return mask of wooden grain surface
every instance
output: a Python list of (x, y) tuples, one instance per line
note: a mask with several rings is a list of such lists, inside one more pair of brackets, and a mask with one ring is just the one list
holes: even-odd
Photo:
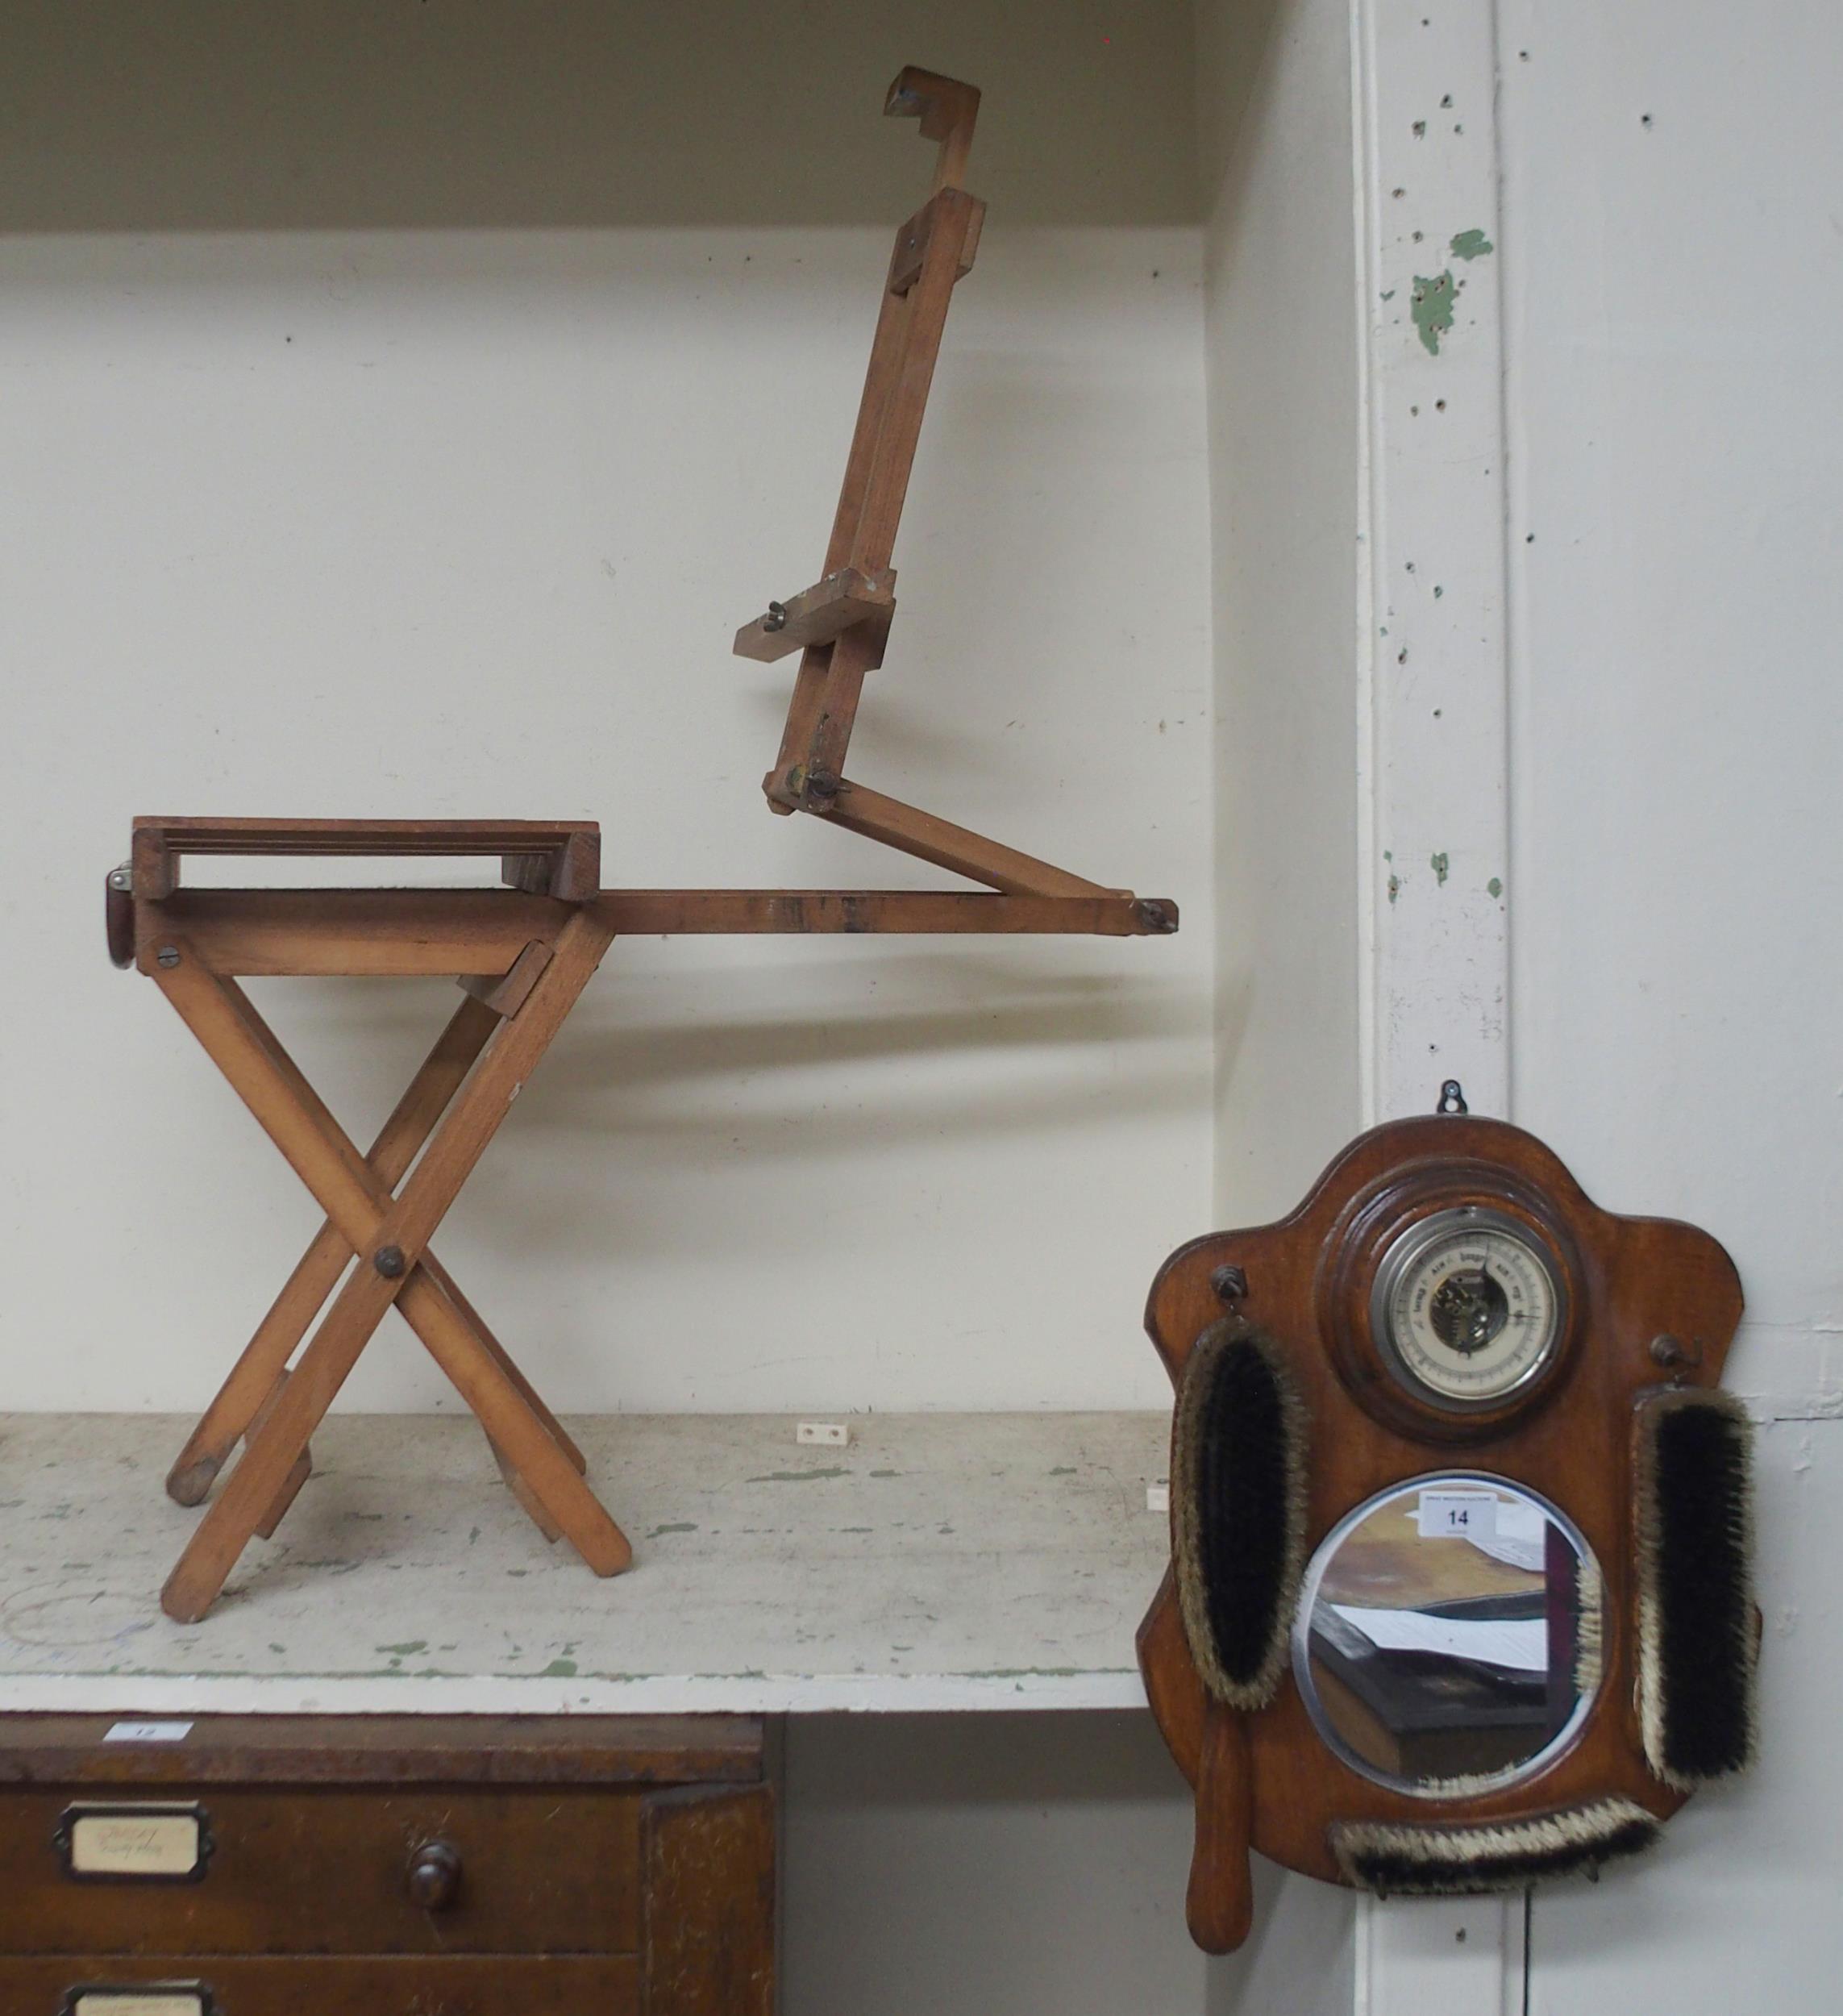
[[(506, 973), (531, 943), (554, 939), (570, 912), (564, 903), (510, 891), (339, 889), (329, 890), (182, 890), (165, 903), (136, 905), (136, 960), (143, 972), (156, 973), (160, 948), (188, 940), (213, 972), (244, 977), (436, 977)], [(1167, 898), (1141, 902), (1068, 878), (1049, 894), (921, 890), (759, 889), (603, 890), (591, 908), (614, 935), (1167, 935), (1177, 927), (1178, 906)], [(996, 856), (999, 873), (1026, 858), (988, 842), (977, 862), (982, 872)], [(947, 838), (963, 831), (940, 824)]]
[[(95, 1793), (70, 1785), (10, 1789), (0, 1801), (0, 1953), (633, 1952), (639, 1947), (639, 1793), (553, 1785), (538, 1789), (210, 1787), (197, 1794), (213, 1850), (198, 1881), (72, 1881), (52, 1841), (60, 1814)], [(455, 1901), (440, 1911), (424, 1910), (411, 1898), (406, 1880), (416, 1848), (439, 1839), (459, 1851), (462, 1874)], [(134, 1796), (112, 1791), (111, 1804)]]
[[(759, 1719), (729, 1717), (202, 1717), (189, 1722), (179, 1741), (114, 1742), (103, 1718), (52, 1714), (0, 1717), (0, 2010), (52, 2009), (72, 1986), (190, 1981), (205, 1985), (227, 2016), (273, 2007), (296, 2010), (642, 2010), (655, 2016), (768, 2016), (773, 2006), (776, 1831)], [(87, 1807), (123, 1814), (181, 1801), (193, 1808), (208, 1849), (196, 1881), (77, 1880), (67, 1868), (59, 1833)], [(414, 1889), (411, 1873), (438, 1856), (444, 1878), (438, 1890)]]
[(645, 1814), (643, 1960), (648, 2016), (772, 2016), (775, 2008), (775, 1829), (772, 1789), (765, 1785), (744, 1789), (701, 1789), (657, 1794), (647, 1801)]
[(218, 1785), (429, 1786), (564, 1785), (625, 1787), (668, 1784), (755, 1781), (763, 1775), (763, 1729), (758, 1718), (724, 1715), (539, 1716), (493, 1714), (381, 1714), (338, 1718), (292, 1714), (195, 1715), (178, 1743), (107, 1740), (113, 1715), (52, 1713), (0, 1714), (0, 1785), (69, 1785), (88, 1797), (111, 1788), (158, 1789)]
[(571, 908), (558, 900), (509, 889), (181, 889), (163, 902), (135, 899), (136, 962), (142, 973), (157, 974), (160, 948), (184, 939), (214, 973), (246, 977), (295, 974), (441, 977), (506, 972), (532, 940), (555, 940)]
[(806, 807), (833, 823), (1012, 895), (1075, 898), (1125, 898), (1130, 893), (1105, 887), (849, 780), (840, 778), (834, 789)]
[(177, 1971), (168, 1958), (100, 1957), (75, 1964), (69, 1958), (40, 1957), (10, 1962), (0, 1978), (9, 2016), (56, 2016), (66, 1990), (75, 1986), (198, 1982), (211, 1992), (210, 2016), (406, 2016), (406, 2012), (439, 2012), (441, 2016), (634, 2016), (643, 2010), (639, 1964), (632, 1956), (599, 1956), (364, 1957), (206, 1957)]
[[(1700, 1356), (1691, 1382), (1716, 1384), (1742, 1306), (1733, 1262), (1708, 1233), (1675, 1222), (1610, 1215), (1591, 1202), (1553, 1152), (1519, 1129), (1481, 1118), (1428, 1118), (1403, 1121), (1359, 1138), (1334, 1161), (1296, 1212), (1276, 1225), (1205, 1235), (1175, 1252), (1155, 1278), (1146, 1325), (1175, 1384), (1194, 1338), (1223, 1308), (1210, 1277), (1227, 1264), (1246, 1272), (1245, 1314), (1286, 1345), (1310, 1416), (1308, 1549), (1351, 1507), (1387, 1486), (1443, 1469), (1479, 1469), (1540, 1492), (1575, 1521), (1598, 1560), (1605, 1583), (1604, 1681), (1589, 1714), (1570, 1744), (1523, 1784), (1458, 1802), (1434, 1801), (1373, 1785), (1342, 1763), (1317, 1735), (1289, 1674), (1272, 1706), (1246, 1718), (1252, 1782), (1252, 1844), (1289, 1868), (1340, 1881), (1324, 1832), (1331, 1818), (1424, 1823), (1515, 1817), (1622, 1794), (1664, 1818), (1683, 1803), (1645, 1768), (1633, 1697), (1632, 1479), (1626, 1452), (1634, 1401), (1663, 1378), (1650, 1347), (1660, 1332), (1680, 1335)], [(1559, 1227), (1575, 1306), (1558, 1373), (1522, 1411), (1463, 1426), (1429, 1424), (1444, 1440), (1408, 1433), (1367, 1333), (1367, 1299), (1329, 1264), (1352, 1227), (1383, 1243), (1387, 1222), (1365, 1215), (1392, 1186), (1422, 1181), (1435, 1202), (1456, 1184), (1526, 1213), (1533, 1194)], [(1173, 1754), (1194, 1784), (1204, 1752), (1205, 1696), (1193, 1672), (1168, 1575), (1142, 1624), (1138, 1646), (1148, 1695)]]
[(170, 848), (190, 853), (369, 856), (494, 856), (560, 849), (576, 838), (599, 836), (595, 821), (311, 818), (221, 817), (186, 818), (139, 815), (132, 822), (135, 833), (149, 833)]

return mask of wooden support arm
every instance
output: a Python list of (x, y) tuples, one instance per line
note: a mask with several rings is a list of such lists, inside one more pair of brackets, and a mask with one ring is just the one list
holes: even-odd
[(772, 802), (779, 792), (788, 805), (1005, 893), (1063, 897), (1127, 896), (1131, 893), (1100, 885), (853, 781), (817, 773), (763, 781)]
[(981, 200), (955, 191), (938, 193), (898, 230), (887, 283), (888, 293), (905, 296), (923, 272), (935, 230), (943, 219), (955, 234), (955, 281), (965, 277), (975, 264), (986, 206)]
[[(162, 973), (161, 952), (188, 942), (208, 971), (232, 976), (506, 977), (471, 989), (501, 1014), (512, 1013), (548, 964), (550, 952), (576, 906), (510, 891), (352, 889), (314, 890), (183, 889), (164, 902), (138, 906), (138, 962), (144, 973)], [(804, 934), (1167, 935), (1179, 927), (1175, 903), (1117, 891), (1050, 894), (905, 890), (619, 889), (604, 891), (588, 906), (610, 933), (627, 935)]]
[(530, 940), (510, 968), (501, 974), (457, 976), (461, 989), (503, 1019), (515, 1014), (529, 997), (553, 956), (552, 946), (541, 940)]
[[(887, 567), (872, 574), (844, 566), (784, 603), (769, 602), (768, 613), (739, 628), (734, 643), (734, 655), (762, 662), (771, 662), (810, 646), (830, 643), (847, 629), (866, 622), (878, 622), (886, 634), (894, 609), (895, 569)], [(881, 662), (881, 639), (867, 670)]]
[[(963, 188), (965, 166), (980, 95), (971, 85), (910, 66), (899, 75), (885, 98), (886, 114), (913, 119), (940, 148), (930, 200), (899, 228), (885, 283), (859, 408), (824, 565), (826, 583), (852, 571), (872, 581), (886, 581), (948, 307), (959, 278), (971, 268), (985, 206)], [(768, 796), (776, 812), (795, 809), (785, 781), (789, 776), (842, 773), (865, 674), (882, 663), (892, 611), (809, 592), (738, 633), (738, 653), (767, 660), (800, 646), (803, 653)]]
[(977, 87), (913, 65), (905, 67), (891, 85), (886, 95), (884, 110), (887, 116), (917, 118), (922, 138), (940, 144), (934, 188), (961, 188), (981, 97)]
[(1167, 898), (1138, 898), (1127, 892), (1098, 892), (1091, 895), (1031, 895), (967, 891), (905, 891), (793, 889), (615, 889), (603, 893), (598, 914), (618, 935), (1057, 935), (1130, 936), (1169, 935), (1178, 929), (1178, 906)]
[(207, 968), (222, 974), (456, 977), (508, 974), (532, 941), (553, 944), (576, 906), (508, 889), (181, 889), (163, 902), (135, 901), (135, 962), (142, 973), (157, 976), (163, 968), (162, 953), (189, 937)]

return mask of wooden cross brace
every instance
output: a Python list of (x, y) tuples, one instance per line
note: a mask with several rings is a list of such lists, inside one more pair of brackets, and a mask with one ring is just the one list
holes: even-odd
[[(582, 1456), (428, 1248), (437, 1227), (605, 952), (614, 934), (591, 906), (572, 910), (548, 959), (510, 1015), (469, 995), (408, 1088), (367, 1158), (358, 1152), (234, 980), (210, 968), (183, 937), (164, 941), (153, 975), (173, 1005), (327, 1214), (327, 1223), (294, 1271), (176, 1464), (168, 1489), (181, 1503), (199, 1502), (239, 1435), (246, 1448), (162, 1589), (162, 1607), (177, 1621), (194, 1622), (207, 1611), (253, 1533), (271, 1534), (310, 1471), (309, 1441), (386, 1311), (395, 1306), (478, 1417), (509, 1483), (548, 1539), (566, 1536), (597, 1574), (618, 1574), (631, 1560), (630, 1543), (584, 1481)], [(330, 1294), (331, 1305), (291, 1372), (286, 1361)], [(358, 1264), (332, 1294), (353, 1256)]]

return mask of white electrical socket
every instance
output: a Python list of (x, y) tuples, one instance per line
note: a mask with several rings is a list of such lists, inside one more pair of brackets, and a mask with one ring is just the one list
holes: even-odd
[(845, 1423), (803, 1422), (797, 1425), (796, 1439), (798, 1444), (831, 1447), (845, 1447), (850, 1441), (849, 1428)]
[(1148, 1512), (1167, 1513), (1170, 1508), (1169, 1488), (1167, 1482), (1149, 1483), (1146, 1489), (1146, 1505)]

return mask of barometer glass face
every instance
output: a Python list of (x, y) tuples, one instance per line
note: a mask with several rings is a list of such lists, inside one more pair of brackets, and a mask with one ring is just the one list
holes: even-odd
[(1358, 1506), (1332, 1530), (1308, 1564), (1293, 1634), (1293, 1672), (1304, 1702), (1325, 1742), (1362, 1776), (1396, 1789), (1434, 1797), (1510, 1785), (1539, 1769), (1584, 1721), (1600, 1681), (1603, 1597), (1598, 1565), (1580, 1532), (1555, 1506), (1526, 1489), (1479, 1472), (1445, 1472), (1396, 1486)]
[(1462, 1206), (1436, 1212), (1403, 1232), (1383, 1256), (1371, 1301), (1371, 1329), (1386, 1364), (1404, 1388), (1445, 1411), (1462, 1412), (1500, 1406), (1538, 1377), (1558, 1348), (1562, 1328), (1563, 1291), (1556, 1262), (1534, 1233), (1508, 1215), (1482, 1207)]

